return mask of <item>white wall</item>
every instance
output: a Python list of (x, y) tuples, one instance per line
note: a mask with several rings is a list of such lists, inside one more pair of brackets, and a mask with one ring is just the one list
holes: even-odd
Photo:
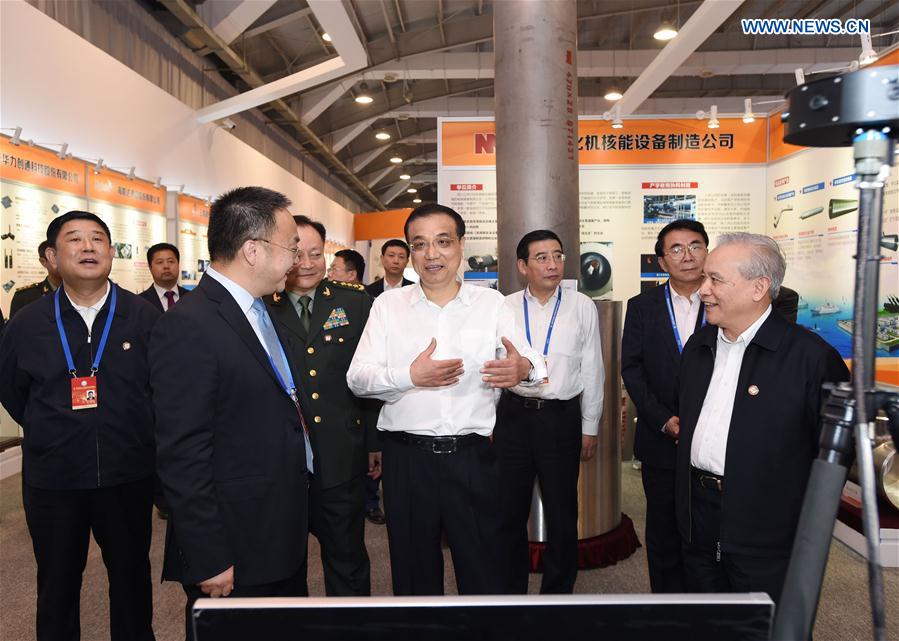
[(185, 192), (203, 197), (216, 195), (236, 186), (260, 185), (285, 193), (294, 201), (296, 213), (304, 213), (324, 222), (332, 239), (349, 245), (353, 239), (352, 214), (232, 135), (213, 124), (201, 125), (196, 122), (193, 110), (130, 69), (22, 0), (1, 0), (0, 11), (0, 128), (23, 127), (23, 139), (32, 139), (37, 143), (69, 143), (69, 151), (80, 158), (102, 158), (110, 167), (136, 167), (137, 176), (153, 180), (159, 175), (167, 186), (185, 184)]

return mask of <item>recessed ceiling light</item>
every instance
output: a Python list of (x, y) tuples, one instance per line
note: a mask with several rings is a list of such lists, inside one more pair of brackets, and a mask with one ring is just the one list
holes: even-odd
[(653, 35), (654, 39), (661, 41), (668, 41), (677, 36), (678, 32), (676, 28), (669, 23), (665, 22), (660, 25)]
[(324, 40), (326, 42), (332, 42), (332, 39), (330, 35), (326, 32), (322, 34), (322, 40)]

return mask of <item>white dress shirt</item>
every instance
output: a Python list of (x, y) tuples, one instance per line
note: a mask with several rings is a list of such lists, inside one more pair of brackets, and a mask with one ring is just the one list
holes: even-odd
[(546, 360), (549, 380), (547, 384), (527, 387), (517, 386), (511, 391), (522, 396), (558, 400), (567, 400), (582, 394), (580, 400), (583, 434), (593, 436), (597, 434), (602, 411), (604, 384), (604, 372), (599, 331), (598, 313), (594, 301), (575, 290), (558, 288), (543, 306), (527, 289), (508, 295), (505, 302), (514, 315), (519, 327), (525, 328), (523, 298), (527, 298), (531, 340), (532, 347), (542, 354), (551, 320), (561, 290), (562, 297), (551, 337)]
[(107, 279), (106, 290), (103, 297), (91, 306), (82, 306), (77, 304), (69, 297), (67, 292), (65, 292), (72, 306), (79, 314), (83, 319), (86, 324), (88, 333), (88, 342), (90, 342), (93, 322), (105, 303), (111, 290), (111, 285)]
[[(462, 435), (472, 433), (488, 436), (494, 429), (497, 392), (483, 381), (479, 371), (485, 362), (505, 356), (501, 338), (505, 337), (535, 366), (530, 379), (537, 382), (547, 376), (543, 359), (527, 345), (523, 330), (518, 326), (501, 293), (491, 289), (463, 284), (454, 299), (441, 307), (428, 300), (419, 284), (387, 291), (376, 299), (347, 374), (347, 382), (352, 392), (359, 397), (373, 397), (386, 401), (378, 420), (378, 430), (401, 431), (427, 436)], [(464, 373), (455, 385), (439, 388), (415, 387), (411, 379), (410, 367), (415, 358), (427, 348), (432, 338), (436, 338), (436, 349), (432, 357), (436, 360), (462, 358)]]
[(269, 353), (258, 322), (257, 316), (252, 307), (255, 299), (248, 291), (210, 266), (205, 273), (218, 282), (225, 288), (234, 299), (242, 312), (246, 317), (264, 350)]
[(701, 302), (698, 290), (688, 297), (679, 294), (669, 281), (669, 285), (676, 324), (681, 342), (681, 347), (685, 346), (687, 342), (694, 332), (701, 307)]
[(403, 284), (403, 278), (401, 275), (400, 279), (396, 285), (391, 285), (387, 280), (385, 275), (383, 282), (383, 288), (385, 292), (388, 291), (402, 288)]
[(741, 366), (746, 349), (761, 326), (771, 313), (770, 304), (765, 312), (735, 340), (731, 341), (726, 338), (722, 329), (718, 330), (717, 347), (713, 372), (694, 433), (691, 448), (691, 466), (720, 475), (725, 475), (725, 461), (728, 437)]
[(165, 289), (154, 282), (153, 285), (155, 291), (160, 300), (163, 310), (169, 310), (168, 301), (165, 295), (169, 290), (174, 294), (173, 303), (177, 303), (180, 298), (179, 291), (177, 284), (170, 290)]

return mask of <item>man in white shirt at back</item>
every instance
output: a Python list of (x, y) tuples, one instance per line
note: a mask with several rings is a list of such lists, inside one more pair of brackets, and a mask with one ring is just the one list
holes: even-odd
[(594, 302), (574, 289), (561, 288), (565, 256), (560, 238), (551, 230), (536, 230), (526, 234), (517, 246), (518, 271), (528, 282), (527, 288), (505, 297), (507, 306), (525, 330), (528, 341), (546, 360), (549, 379), (539, 386), (513, 388), (503, 392), (497, 411), (496, 445), (500, 463), (500, 483), (503, 493), (501, 537), (505, 563), (506, 590), (511, 593), (527, 594), (529, 562), (527, 526), (535, 477), (539, 480), (547, 531), (547, 543), (543, 558), (543, 576), (540, 593), (572, 593), (577, 575), (578, 478), (581, 459), (589, 460), (595, 452), (599, 421), (602, 411), (604, 377), (597, 310)]
[(388, 291), (376, 299), (346, 378), (355, 395), (385, 400), (377, 425), (383, 433), (384, 496), (394, 595), (443, 595), (442, 530), (447, 532), (459, 594), (488, 594), (502, 592), (498, 543), (499, 492), (495, 450), (490, 438), (496, 421), (495, 390), (523, 383), (536, 384), (547, 376), (542, 357), (529, 347), (502, 295), (493, 290), (462, 284), (457, 275), (463, 254), (465, 226), (460, 215), (448, 207), (430, 203), (414, 210), (404, 226), (419, 284)]

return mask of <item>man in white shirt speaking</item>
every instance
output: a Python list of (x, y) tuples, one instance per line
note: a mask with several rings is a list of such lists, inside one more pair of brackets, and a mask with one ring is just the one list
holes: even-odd
[(519, 384), (537, 384), (547, 376), (543, 359), (530, 347), (499, 291), (463, 284), (458, 277), (464, 246), (465, 223), (456, 211), (444, 206), (429, 203), (413, 210), (404, 226), (419, 284), (387, 291), (376, 299), (346, 377), (351, 391), (358, 396), (385, 400), (377, 425), (384, 434), (383, 455), (384, 496), (394, 595), (441, 595), (444, 590), (441, 532), (445, 529), (453, 560), (459, 594), (501, 593), (498, 530), (499, 492), (495, 449), (490, 440), (496, 418), (495, 391)]
[(546, 361), (548, 378), (539, 385), (530, 387), (517, 386), (503, 392), (497, 411), (497, 424), (494, 441), (499, 455), (501, 488), (504, 494), (501, 536), (506, 563), (506, 590), (511, 593), (527, 593), (529, 562), (527, 526), (535, 477), (539, 481), (547, 530), (547, 544), (543, 559), (542, 593), (572, 593), (577, 575), (577, 557), (578, 481), (580, 460), (589, 460), (595, 453), (599, 421), (602, 411), (604, 377), (597, 310), (593, 301), (575, 289), (561, 287), (565, 256), (560, 238), (551, 230), (537, 230), (526, 233), (517, 246), (517, 269), (527, 282), (527, 289), (506, 296), (506, 305), (526, 334), (529, 343)]
[(776, 242), (767, 236), (745, 233), (723, 234), (704, 264), (704, 279), (699, 291), (709, 324), (695, 332), (686, 345), (681, 359), (679, 402), (680, 427), (676, 469), (676, 504), (678, 524), (683, 542), (687, 592), (767, 592), (776, 603), (780, 597), (810, 469), (819, 447), (819, 413), (824, 396), (823, 383), (847, 380), (850, 375), (838, 352), (818, 335), (785, 319), (772, 307), (785, 273), (785, 261)]

